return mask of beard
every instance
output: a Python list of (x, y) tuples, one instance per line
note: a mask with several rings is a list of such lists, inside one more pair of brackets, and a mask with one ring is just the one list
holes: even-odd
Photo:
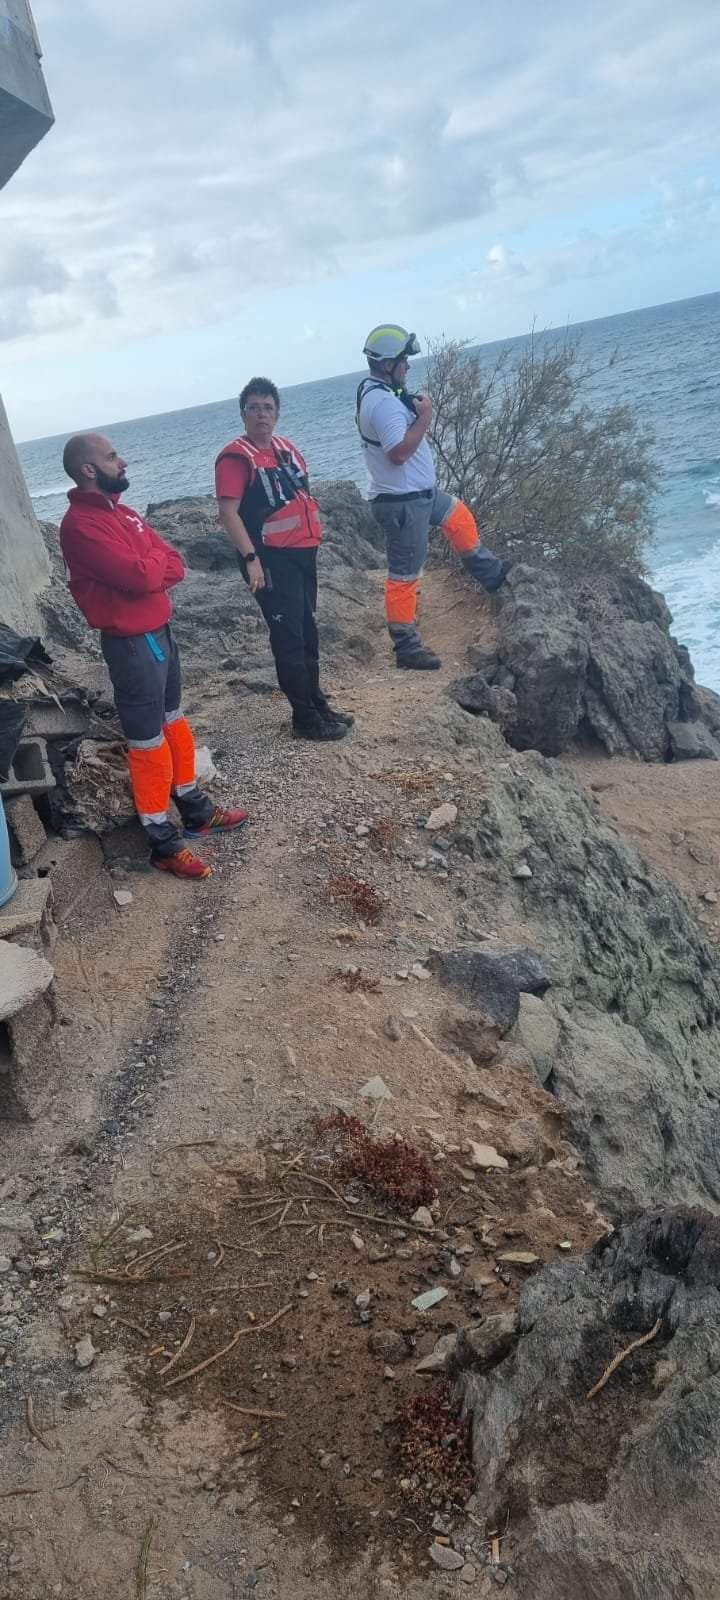
[(114, 477), (109, 476), (96, 467), (96, 484), (101, 493), (107, 495), (120, 494), (126, 491), (129, 486), (129, 480), (125, 474)]

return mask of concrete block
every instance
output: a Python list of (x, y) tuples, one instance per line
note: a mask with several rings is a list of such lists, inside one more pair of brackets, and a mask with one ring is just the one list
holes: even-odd
[(11, 858), (15, 866), (24, 866), (30, 863), (47, 841), (45, 828), (34, 806), (31, 795), (23, 794), (7, 800), (4, 806), (9, 831), (11, 850)]
[(55, 779), (48, 762), (46, 741), (36, 737), (21, 740), (16, 750), (13, 762), (9, 770), (7, 780), (0, 782), (0, 793), (5, 797), (23, 793), (34, 795), (43, 794), (55, 787)]
[(53, 895), (50, 877), (20, 879), (15, 896), (0, 909), (0, 940), (11, 940), (16, 944), (37, 949), (53, 947), (56, 936), (56, 928), (52, 911)]
[(78, 695), (63, 695), (59, 706), (54, 699), (36, 697), (22, 702), (26, 712), (25, 735), (48, 740), (68, 739), (87, 736), (91, 720), (90, 714)]
[(38, 1113), (47, 1091), (47, 1043), (56, 1018), (52, 965), (34, 951), (12, 943), (0, 941), (0, 1117), (13, 1120), (28, 1121)]

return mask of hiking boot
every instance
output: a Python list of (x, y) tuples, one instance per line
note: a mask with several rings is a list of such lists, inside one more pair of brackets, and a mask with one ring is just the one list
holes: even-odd
[(339, 722), (349, 729), (354, 725), (355, 719), (352, 714), (335, 709), (326, 701), (319, 701), (314, 703), (319, 715), (326, 720)]
[(321, 742), (326, 741), (336, 741), (345, 737), (349, 731), (347, 726), (337, 718), (330, 719), (318, 711), (313, 718), (305, 722), (299, 722), (293, 721), (292, 733), (294, 738)]
[(165, 872), (177, 877), (196, 880), (206, 878), (212, 875), (212, 868), (198, 858), (189, 850), (185, 848), (173, 854), (166, 856), (150, 855), (151, 866), (157, 870)]
[(233, 831), (242, 827), (248, 821), (248, 814), (243, 808), (225, 809), (216, 807), (206, 824), (185, 826), (183, 831), (188, 838), (201, 838), (220, 832)]
[(429, 649), (422, 647), (416, 650), (396, 653), (396, 664), (399, 669), (425, 671), (431, 671), (438, 670), (441, 666), (441, 660)]
[(501, 588), (513, 566), (513, 562), (509, 560), (503, 560), (501, 563), (501, 572), (497, 582), (491, 588), (485, 585), (487, 593), (495, 593)]

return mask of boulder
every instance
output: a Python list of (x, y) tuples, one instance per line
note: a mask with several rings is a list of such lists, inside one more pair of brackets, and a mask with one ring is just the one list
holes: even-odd
[[(478, 1484), (476, 1515), (491, 1520), (512, 1505), (513, 1592), (522, 1600), (575, 1600), (582, 1594), (600, 1600), (682, 1600), (716, 1594), (720, 1556), (720, 1525), (717, 1514), (720, 1474), (720, 1220), (698, 1209), (654, 1209), (600, 1242), (587, 1256), (544, 1268), (526, 1286), (520, 1299), (518, 1336), (509, 1353), (487, 1372), (485, 1355), (462, 1369), (457, 1357), (467, 1352), (466, 1333), (460, 1335), (456, 1354), (457, 1390), (472, 1421), (472, 1448)], [(593, 1399), (587, 1397), (615, 1356), (650, 1332), (654, 1337), (631, 1353)], [(469, 1337), (481, 1341), (486, 1322)]]
[(628, 573), (570, 589), (549, 572), (518, 564), (513, 568), (497, 602), (497, 646), (494, 653), (472, 648), (468, 653), (476, 672), (451, 684), (449, 693), (466, 711), (494, 719), (515, 747), (557, 756), (578, 738), (598, 744), (609, 754), (635, 755), (646, 761), (720, 758), (720, 697), (696, 685), (688, 651), (670, 634), (671, 616), (664, 599), (639, 578)]
[(552, 982), (537, 951), (495, 940), (491, 945), (468, 945), (454, 950), (438, 952), (429, 958), (431, 967), (443, 983), (453, 988), (479, 1007), (484, 1015), (506, 1032), (517, 1021), (520, 993), (544, 994)]

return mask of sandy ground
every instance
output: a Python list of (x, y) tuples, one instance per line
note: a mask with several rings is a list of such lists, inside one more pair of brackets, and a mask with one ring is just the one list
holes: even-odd
[[(467, 775), (441, 759), (405, 779), (397, 775), (396, 730), (463, 668), (464, 647), (491, 627), (478, 602), (436, 572), (426, 586), (427, 639), (444, 654), (440, 675), (400, 674), (380, 655), (373, 670), (330, 686), (358, 724), (340, 746), (305, 746), (289, 739), (284, 704), (271, 696), (193, 706), (198, 734), (220, 752), (224, 796), (246, 800), (253, 820), (245, 835), (206, 847), (216, 874), (198, 887), (172, 883), (144, 870), (142, 847), (132, 831), (113, 839), (113, 862), (63, 898), (55, 960), (61, 1013), (44, 1112), (32, 1126), (5, 1128), (0, 1204), (30, 1210), (39, 1233), (27, 1248), (24, 1274), (0, 1277), (3, 1466), (0, 1476), (0, 1595), (2, 1599), (173, 1600), (295, 1600), (459, 1593), (458, 1576), (434, 1573), (427, 1559), (434, 1516), (453, 1513), (423, 1482), (402, 1491), (401, 1416), (429, 1382), (414, 1371), (440, 1335), (515, 1302), (524, 1269), (497, 1265), (500, 1251), (521, 1250), (550, 1260), (564, 1241), (581, 1250), (600, 1230), (583, 1174), (563, 1143), (557, 1108), (510, 1049), (482, 1073), (447, 1045), (448, 997), (431, 978), (405, 976), (437, 940), (456, 938), (456, 903), (442, 878), (414, 873), (402, 845), (420, 846), (419, 828), (431, 802), (461, 798)], [(611, 817), (692, 894), (716, 887), (720, 772), (710, 765), (659, 768), (582, 759), (571, 763)], [(400, 1134), (428, 1161), (439, 1196), (434, 1235), (387, 1223), (387, 1213), (367, 1198), (358, 1205), (339, 1169), (338, 1133), (317, 1131), (316, 1119), (339, 1110), (369, 1119), (378, 1139)], [(462, 1147), (468, 1136), (501, 1145), (508, 1125), (529, 1118), (540, 1142), (537, 1158), (483, 1178), (469, 1171)], [(367, 927), (327, 893), (328, 877), (345, 874), (369, 881), (382, 899), (378, 924)], [(389, 1329), (404, 1337), (408, 1354), (392, 1364), (371, 1353), (370, 1336)], [(476, 1560), (462, 1580), (476, 1595), (494, 1594), (498, 1581)], [(410, 1301), (435, 1284), (448, 1290), (441, 1307), (423, 1315)], [(357, 1090), (378, 1073), (392, 1096), (373, 1109)], [(141, 1283), (126, 1280), (137, 1255), (167, 1247)], [(75, 1344), (89, 1333), (97, 1354), (86, 1371), (74, 1364)], [(111, 895), (119, 881), (133, 889), (133, 903), (119, 913)], [(194, 1378), (186, 1373), (236, 1340), (227, 1354)], [(362, 1321), (355, 1299), (370, 1290), (370, 1322)]]

